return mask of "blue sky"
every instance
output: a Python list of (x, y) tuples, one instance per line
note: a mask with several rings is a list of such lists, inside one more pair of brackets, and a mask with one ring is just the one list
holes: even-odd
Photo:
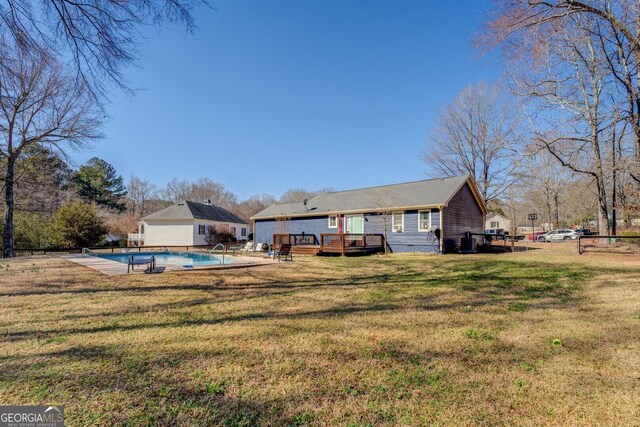
[(478, 58), (470, 43), (490, 7), (489, 1), (298, 1), (290, 0), (231, 1), (211, 0), (212, 9), (199, 9), (196, 14), (198, 30), (193, 36), (174, 26), (150, 31), (141, 46), (142, 59), (125, 73), (132, 88), (139, 89), (134, 97), (115, 90), (107, 110), (110, 117), (103, 130), (106, 137), (90, 150), (74, 157), (78, 164), (95, 155), (112, 163), (125, 178), (132, 172), (161, 186), (174, 177), (191, 180), (203, 176), (219, 181), (243, 199), (257, 193), (279, 194), (292, 187), (349, 189), (425, 178), (426, 167), (419, 158), (439, 107), (451, 100), (464, 86), (481, 80), (494, 81), (501, 71), (497, 64)]

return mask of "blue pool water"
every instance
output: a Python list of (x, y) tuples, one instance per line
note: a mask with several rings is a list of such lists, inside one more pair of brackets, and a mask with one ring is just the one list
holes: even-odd
[[(131, 256), (142, 258), (146, 258), (155, 257), (156, 265), (171, 265), (187, 267), (222, 265), (222, 257), (203, 253), (185, 252), (170, 252), (138, 252), (122, 253), (94, 254), (98, 257), (127, 264)], [(224, 261), (225, 265), (231, 263), (232, 259), (227, 256)]]

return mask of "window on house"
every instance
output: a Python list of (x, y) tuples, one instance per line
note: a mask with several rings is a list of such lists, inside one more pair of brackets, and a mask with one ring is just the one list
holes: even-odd
[(245, 237), (247, 234), (247, 230), (244, 226), (242, 229), (241, 227), (241, 236)]
[(328, 228), (338, 228), (337, 217), (338, 216), (329, 216), (328, 219)]
[(423, 210), (418, 212), (418, 225), (419, 231), (430, 231), (431, 229), (431, 211), (429, 210)]
[(236, 236), (236, 227), (230, 227), (229, 230), (230, 233), (234, 236)]
[(404, 230), (404, 212), (393, 212), (392, 215), (392, 232), (403, 232)]
[(491, 222), (491, 227), (489, 228), (499, 228), (499, 222), (495, 221), (493, 222)]
[(145, 228), (144, 224), (141, 224), (140, 229), (140, 233), (143, 234), (145, 233)]
[(205, 235), (206, 231), (206, 226), (201, 224), (201, 225), (198, 226), (198, 234), (201, 235)]

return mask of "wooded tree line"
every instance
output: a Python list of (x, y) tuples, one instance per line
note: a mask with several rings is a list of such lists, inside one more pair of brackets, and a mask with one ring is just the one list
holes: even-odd
[(472, 173), (488, 206), (504, 211), (509, 205), (521, 207), (520, 217), (527, 213), (523, 209), (533, 209), (549, 222), (559, 225), (583, 224), (590, 220), (597, 220), (599, 234), (615, 233), (618, 220), (629, 220), (638, 214), (640, 182), (640, 36), (640, 3), (635, 0), (550, 1), (528, 0), (499, 1), (478, 41), (479, 48), (488, 51), (498, 48), (506, 69), (504, 79), (495, 85), (477, 84), (466, 89), (447, 107), (442, 110), (423, 157), (433, 171), (447, 174)]
[[(191, 181), (172, 179), (165, 186), (159, 187), (147, 180), (132, 174), (126, 182), (111, 164), (99, 158), (93, 158), (75, 170), (64, 160), (50, 151), (40, 147), (30, 148), (16, 163), (14, 193), (15, 198), (14, 227), (14, 243), (17, 248), (83, 247), (101, 244), (110, 245), (124, 244), (128, 233), (137, 231), (137, 222), (143, 217), (182, 200), (211, 203), (229, 210), (250, 223), (249, 217), (276, 202), (298, 201), (329, 190), (308, 191), (301, 189), (289, 189), (278, 198), (266, 194), (253, 196), (245, 200), (241, 200), (223, 185), (208, 178), (202, 178)], [(5, 172), (7, 161), (0, 161), (0, 171)]]
[[(104, 116), (102, 106), (108, 99), (107, 95), (114, 86), (130, 92), (122, 73), (123, 67), (134, 63), (138, 56), (138, 39), (142, 27), (165, 22), (180, 23), (190, 32), (196, 27), (192, 14), (196, 6), (206, 4), (206, 0), (126, 0), (115, 2), (108, 0), (95, 0), (88, 3), (63, 0), (0, 0), (0, 160), (3, 170), (1, 178), (3, 189), (2, 256), (14, 257), (15, 234), (14, 225), (22, 221), (22, 209), (16, 210), (16, 185), (20, 178), (20, 174), (29, 170), (26, 159), (34, 160), (39, 151), (58, 158), (65, 158), (68, 151), (82, 147), (102, 137), (99, 130)], [(83, 192), (80, 176), (75, 176), (78, 195)], [(18, 203), (40, 203), (36, 197), (29, 202)]]

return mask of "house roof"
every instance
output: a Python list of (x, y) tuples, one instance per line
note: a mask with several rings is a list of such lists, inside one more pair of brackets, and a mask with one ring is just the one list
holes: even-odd
[(154, 213), (144, 217), (143, 220), (173, 220), (196, 219), (245, 224), (246, 222), (237, 216), (223, 208), (217, 206), (190, 201), (181, 201), (173, 205)]
[(499, 213), (495, 212), (488, 212), (486, 217), (487, 221), (488, 221), (494, 218), (498, 217), (508, 221), (510, 221), (510, 219), (503, 215)]
[(374, 187), (321, 194), (308, 200), (306, 207), (303, 202), (275, 204), (252, 216), (251, 220), (285, 217), (313, 216), (342, 213), (370, 212), (391, 209), (397, 210), (413, 208), (446, 206), (451, 198), (456, 194), (465, 183), (469, 183), (482, 210), (486, 211), (484, 205), (478, 195), (473, 179), (468, 175), (418, 181)]

